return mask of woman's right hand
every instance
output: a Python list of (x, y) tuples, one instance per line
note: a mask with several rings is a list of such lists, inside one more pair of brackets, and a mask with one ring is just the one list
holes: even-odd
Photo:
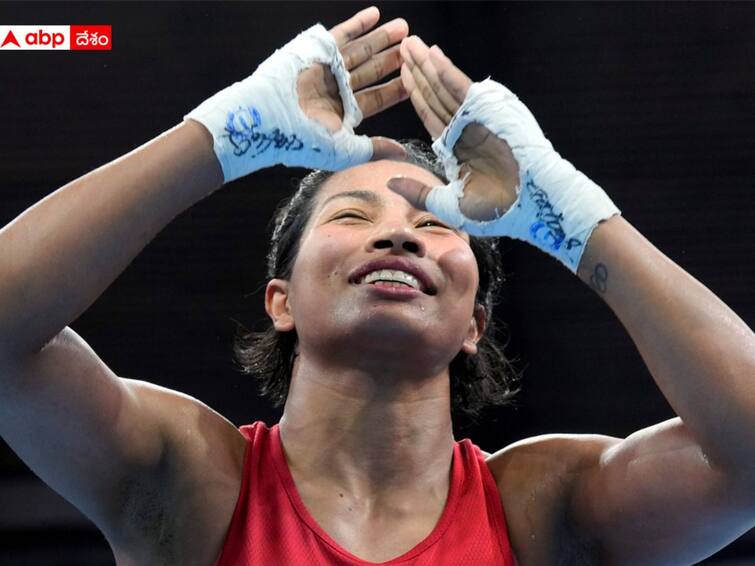
[(227, 182), (256, 170), (278, 164), (333, 170), (343, 169), (372, 159), (403, 158), (405, 153), (399, 144), (390, 140), (354, 135), (353, 130), (365, 116), (371, 116), (405, 99), (407, 95), (399, 78), (372, 87), (401, 65), (399, 44), (409, 31), (406, 22), (400, 19), (389, 22), (368, 34), (379, 20), (379, 10), (371, 6), (327, 32), (319, 23), (303, 32), (264, 61), (252, 75), (214, 95), (186, 116), (203, 124), (213, 136), (213, 146)]
[[(380, 14), (376, 7), (369, 7), (329, 30), (335, 41), (350, 77), (350, 85), (363, 118), (368, 118), (408, 98), (408, 94), (400, 77), (375, 85), (379, 81), (400, 68), (402, 63), (400, 49), (401, 43), (408, 33), (408, 23), (401, 18), (395, 19), (370, 32), (379, 20)], [(339, 130), (343, 124), (344, 110), (339, 92), (339, 86), (333, 74), (328, 67), (322, 64), (316, 64), (301, 72), (297, 81), (299, 104), (306, 115), (322, 124), (331, 132)]]

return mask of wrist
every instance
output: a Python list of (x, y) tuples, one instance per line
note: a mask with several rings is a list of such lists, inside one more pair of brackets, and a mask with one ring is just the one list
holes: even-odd
[[(443, 162), (448, 178), (453, 180), (448, 186), (433, 189), (427, 197), (428, 209), (471, 234), (481, 236), (506, 236), (526, 241), (555, 257), (575, 273), (591, 233), (599, 222), (620, 212), (603, 190), (556, 152), (525, 105), (510, 90), (496, 82), (489, 79), (470, 86), (464, 101), (445, 130), (432, 146)], [(464, 195), (466, 177), (459, 179), (460, 167), (453, 150), (465, 127), (473, 123), (479, 123), (510, 147), (517, 164), (519, 179), (515, 203), (503, 214), (497, 212), (492, 220), (481, 221), (468, 218), (460, 210), (459, 201)]]
[(567, 160), (551, 149), (520, 176), (519, 196), (512, 208), (514, 217), (512, 221), (513, 237), (524, 240), (556, 258), (576, 274), (589, 240), (599, 223), (621, 213), (601, 187), (577, 169)]
[[(353, 128), (361, 121), (362, 115), (355, 97), (349, 85), (349, 76), (333, 36), (322, 25), (318, 24), (303, 32), (263, 62), (251, 76), (224, 89), (202, 103), (185, 117), (202, 123), (212, 135), (214, 150), (227, 182), (257, 170), (279, 164), (312, 168), (335, 170), (368, 161), (372, 156), (372, 144), (368, 137), (353, 135)], [(299, 104), (297, 86), (300, 75), (316, 62), (327, 66), (337, 82), (344, 112), (341, 129), (332, 133), (323, 125), (305, 115)]]
[[(220, 166), (225, 182), (229, 182), (242, 176), (279, 163), (280, 159), (276, 151), (276, 144), (282, 147), (289, 143), (288, 148), (295, 151), (300, 148), (292, 146), (290, 142), (297, 139), (285, 133), (289, 128), (285, 118), (285, 112), (280, 112), (280, 108), (269, 108), (283, 95), (275, 92), (274, 85), (266, 85), (255, 76), (256, 72), (250, 76), (227, 87), (206, 100), (184, 117), (186, 122), (193, 121), (203, 126), (212, 138), (212, 149)], [(269, 123), (269, 117), (277, 110), (279, 115), (275, 125)], [(263, 124), (263, 113), (266, 119)]]

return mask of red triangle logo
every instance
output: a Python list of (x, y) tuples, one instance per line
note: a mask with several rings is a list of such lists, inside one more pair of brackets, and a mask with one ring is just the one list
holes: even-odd
[(20, 46), (15, 36), (11, 30), (10, 29), (6, 37), (0, 46), (0, 48), (5, 47), (7, 44), (12, 43), (16, 45), (16, 46), (20, 48)]

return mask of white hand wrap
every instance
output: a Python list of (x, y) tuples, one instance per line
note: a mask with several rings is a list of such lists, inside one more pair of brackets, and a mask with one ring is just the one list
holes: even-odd
[[(198, 121), (208, 129), (214, 140), (214, 150), (222, 168), (225, 183), (259, 169), (279, 164), (331, 170), (341, 169), (368, 161), (372, 155), (372, 142), (367, 136), (354, 136), (353, 129), (362, 121), (362, 115), (349, 84), (349, 75), (334, 38), (322, 25), (317, 24), (299, 35), (264, 61), (251, 76), (220, 91), (183, 117)], [(329, 67), (337, 81), (344, 110), (343, 125), (339, 131), (331, 133), (322, 125), (305, 115), (299, 105), (297, 91), (297, 80), (299, 73), (314, 63), (321, 63)]]
[[(433, 143), (433, 149), (442, 161), (448, 178), (452, 180), (448, 186), (434, 187), (427, 196), (426, 208), (441, 219), (473, 235), (482, 236), (506, 236), (526, 241), (555, 257), (575, 273), (591, 233), (599, 222), (620, 212), (603, 190), (556, 152), (541, 130), (534, 117), (520, 100), (504, 86), (490, 79), (471, 85), (463, 103), (440, 137)], [(459, 209), (459, 201), (463, 196), (466, 177), (459, 180), (460, 166), (452, 151), (465, 126), (474, 122), (480, 123), (510, 146), (519, 168), (518, 198), (506, 213), (493, 220), (480, 221), (467, 218)]]

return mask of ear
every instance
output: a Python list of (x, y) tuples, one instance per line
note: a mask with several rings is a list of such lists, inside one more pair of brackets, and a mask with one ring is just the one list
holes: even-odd
[(271, 279), (266, 286), (265, 299), (265, 309), (268, 315), (272, 320), (275, 330), (279, 332), (288, 332), (295, 328), (294, 320), (289, 303), (289, 282), (282, 279)]
[(462, 351), (468, 355), (476, 355), (478, 351), (477, 344), (484, 334), (485, 328), (485, 308), (478, 304), (475, 306), (473, 315), (471, 319), (467, 334), (462, 346)]

